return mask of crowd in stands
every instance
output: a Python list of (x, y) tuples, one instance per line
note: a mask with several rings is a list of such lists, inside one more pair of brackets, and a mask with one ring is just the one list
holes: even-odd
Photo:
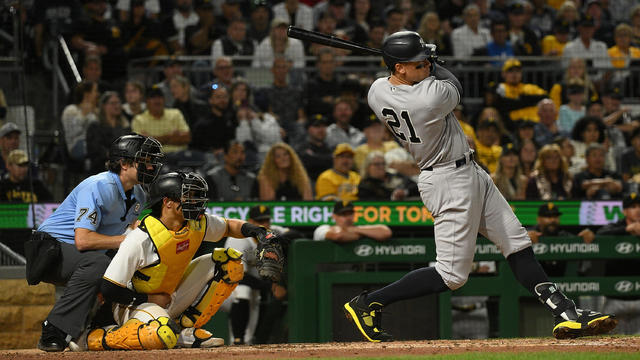
[[(640, 94), (624, 94), (635, 63), (640, 57), (640, 6), (633, 1), (581, 0), (445, 0), (441, 1), (313, 0), (37, 0), (22, 2), (33, 57), (44, 61), (50, 54), (49, 41), (62, 34), (81, 67), (81, 79), (59, 117), (69, 169), (84, 176), (103, 171), (109, 145), (117, 136), (131, 131), (158, 138), (167, 154), (165, 170), (184, 168), (201, 172), (209, 181), (211, 200), (389, 200), (418, 199), (416, 181), (419, 170), (411, 158), (367, 107), (366, 94), (373, 77), (359, 71), (364, 68), (385, 72), (382, 61), (344, 61), (349, 52), (286, 37), (288, 24), (326, 33), (379, 48), (387, 35), (400, 30), (417, 30), (427, 42), (437, 44), (440, 56), (453, 56), (452, 70), (475, 57), (490, 58), (483, 64), (500, 74), (499, 79), (481, 78), (476, 86), (487, 86), (483, 104), (477, 110), (461, 104), (455, 111), (480, 164), (485, 167), (508, 200), (612, 199), (637, 190), (640, 175), (640, 121), (622, 101)], [(541, 64), (540, 56), (556, 60), (565, 72), (550, 89), (523, 80), (523, 74)], [(162, 68), (162, 80), (156, 83), (141, 83), (130, 61), (145, 58), (137, 66)], [(5, 174), (10, 166), (13, 133), (0, 131), (1, 169)], [(246, 67), (271, 69), (272, 82), (257, 86), (241, 75)], [(180, 61), (182, 55), (204, 56), (195, 61)], [(187, 67), (209, 68), (204, 72), (187, 72)], [(313, 72), (295, 72), (308, 67)]]

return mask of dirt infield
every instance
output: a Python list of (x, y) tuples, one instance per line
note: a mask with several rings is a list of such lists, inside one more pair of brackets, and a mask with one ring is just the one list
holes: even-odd
[(56, 359), (135, 359), (139, 360), (200, 359), (224, 358), (229, 359), (265, 359), (351, 357), (454, 354), (470, 352), (537, 352), (546, 351), (569, 352), (623, 352), (636, 353), (640, 352), (640, 337), (598, 337), (559, 341), (549, 338), (470, 340), (442, 340), (398, 342), (379, 344), (360, 342), (349, 343), (293, 344), (247, 346), (228, 346), (212, 349), (183, 349), (147, 351), (115, 352), (96, 352), (74, 353), (67, 351), (60, 353), (46, 353), (33, 349), (0, 351), (0, 360), (11, 359), (37, 359), (41, 360)]

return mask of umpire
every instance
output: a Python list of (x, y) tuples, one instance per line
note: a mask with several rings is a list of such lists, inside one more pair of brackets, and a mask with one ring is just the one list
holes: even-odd
[(158, 141), (150, 137), (133, 134), (119, 137), (112, 144), (109, 151), (109, 159), (106, 164), (108, 171), (91, 176), (77, 185), (56, 210), (38, 229), (25, 244), (25, 252), (27, 260), (27, 280), (32, 286), (42, 281), (65, 287), (62, 296), (57, 300), (42, 326), (42, 334), (37, 347), (44, 351), (63, 351), (71, 340), (77, 338), (84, 330), (89, 313), (97, 297), (100, 281), (110, 261), (104, 250), (118, 248), (129, 225), (135, 224), (146, 201), (146, 196), (142, 185), (150, 184), (156, 177), (161, 167), (162, 147)]

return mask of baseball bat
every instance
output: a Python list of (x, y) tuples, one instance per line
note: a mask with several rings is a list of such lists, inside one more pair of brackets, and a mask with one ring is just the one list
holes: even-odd
[(290, 25), (288, 28), (287, 33), (289, 37), (304, 41), (308, 41), (332, 47), (345, 49), (367, 54), (372, 55), (382, 55), (381, 50), (372, 48), (350, 41), (339, 38), (334, 35), (330, 35), (318, 32), (307, 30)]

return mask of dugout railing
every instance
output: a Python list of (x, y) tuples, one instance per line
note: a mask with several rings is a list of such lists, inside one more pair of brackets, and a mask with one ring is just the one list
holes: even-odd
[[(435, 246), (432, 238), (418, 239), (393, 239), (384, 243), (367, 240), (344, 244), (337, 244), (326, 241), (298, 240), (290, 246), (288, 271), (289, 341), (294, 343), (334, 341), (332, 320), (336, 312), (342, 312), (341, 308), (331, 302), (334, 286), (342, 284), (368, 284), (375, 289), (405, 276), (406, 271), (323, 271), (327, 264), (424, 263), (435, 261)], [(587, 244), (580, 237), (542, 238), (540, 243), (533, 245), (538, 260), (570, 260), (564, 277), (551, 278), (568, 296), (575, 299), (579, 296), (640, 296), (640, 277), (585, 277), (577, 276), (577, 260), (634, 259), (640, 257), (640, 237), (620, 237), (598, 236), (593, 243)], [(496, 261), (496, 271), (494, 275), (478, 277), (471, 276), (462, 288), (453, 292), (446, 292), (437, 296), (438, 318), (438, 338), (451, 339), (452, 327), (451, 296), (490, 296), (498, 298), (498, 336), (504, 338), (519, 336), (520, 298), (533, 297), (516, 281), (507, 263), (496, 246), (485, 239), (478, 239), (474, 261)], [(394, 312), (391, 316), (409, 318), (412, 314)]]

